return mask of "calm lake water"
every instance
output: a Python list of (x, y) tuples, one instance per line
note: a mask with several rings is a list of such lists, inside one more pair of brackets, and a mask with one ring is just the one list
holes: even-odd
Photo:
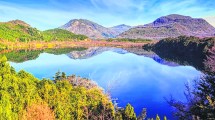
[(58, 70), (65, 72), (68, 75), (75, 74), (79, 76), (89, 78), (97, 82), (99, 86), (100, 86), (106, 90), (109, 90), (112, 98), (117, 98), (118, 106), (124, 107), (128, 103), (133, 105), (137, 114), (141, 112), (142, 108), (147, 108), (147, 117), (155, 117), (156, 114), (159, 114), (162, 119), (165, 114), (168, 118), (173, 119), (171, 113), (172, 109), (167, 103), (164, 98), (170, 98), (171, 94), (175, 99), (184, 101), (185, 99), (184, 95), (185, 87), (185, 83), (192, 84), (193, 80), (197, 78), (202, 74), (193, 67), (189, 66), (183, 66), (163, 60), (154, 54), (150, 53), (139, 55), (132, 53), (126, 51), (118, 48), (99, 48), (101, 49), (96, 48), (96, 49), (81, 51), (83, 52), (73, 52), (66, 54), (57, 55), (45, 53), (41, 53), (38, 58), (20, 63), (10, 62), (11, 65), (18, 71), (22, 69), (26, 70), (34, 75), (39, 78), (49, 78), (51, 79)]

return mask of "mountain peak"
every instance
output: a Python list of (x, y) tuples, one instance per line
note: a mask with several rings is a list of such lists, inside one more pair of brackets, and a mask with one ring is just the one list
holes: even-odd
[(169, 14), (171, 15), (163, 16), (155, 20), (152, 24), (147, 24), (149, 25), (158, 26), (163, 25), (170, 24), (178, 22), (182, 22), (190, 20), (193, 20), (197, 18), (191, 18), (190, 16), (186, 16), (175, 14)]
[(71, 20), (67, 23), (61, 27), (59, 28), (64, 29), (77, 34), (80, 34), (88, 36), (89, 38), (96, 39), (100, 39), (113, 37), (113, 33), (110, 29), (103, 27), (103, 26), (96, 23), (88, 20), (86, 19), (75, 19)]
[[(176, 14), (169, 14), (171, 15), (163, 16), (163, 17), (175, 20), (178, 19), (193, 19), (189, 16), (187, 16)], [(161, 18), (162, 18), (162, 17), (161, 16)]]
[(118, 35), (126, 30), (127, 30), (131, 27), (124, 24), (117, 26), (109, 28), (107, 28), (94, 22), (90, 21), (86, 19), (73, 19), (64, 25), (59, 28), (64, 29), (77, 34), (80, 34), (88, 36), (88, 37), (93, 39), (97, 39), (112, 38)]
[(116, 26), (110, 27), (113, 28), (122, 28), (129, 27), (130, 29), (131, 26), (125, 24), (121, 24)]
[(73, 19), (71, 20), (66, 24), (71, 24), (69, 25), (76, 23), (77, 24), (78, 23), (91, 24), (98, 24), (96, 23), (86, 19)]
[(29, 27), (31, 26), (25, 22), (21, 20), (13, 20), (6, 23), (11, 23), (17, 25), (21, 25)]
[(157, 19), (153, 22), (145, 25), (143, 26), (138, 26), (127, 31), (119, 35), (119, 37), (124, 38), (135, 38), (154, 39), (161, 39), (169, 37), (176, 37), (184, 35), (187, 36), (206, 37), (210, 37), (215, 36), (215, 28), (203, 19), (199, 18), (193, 18), (189, 16), (178, 15), (176, 14), (170, 14), (172, 15), (163, 16)]

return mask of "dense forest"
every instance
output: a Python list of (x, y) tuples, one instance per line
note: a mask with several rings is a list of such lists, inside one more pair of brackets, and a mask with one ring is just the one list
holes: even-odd
[[(140, 116), (137, 117), (134, 111), (134, 108), (129, 104), (124, 108), (119, 108), (113, 105), (111, 101), (110, 96), (106, 95), (103, 90), (94, 83), (87, 79), (74, 76), (68, 76), (63, 72), (57, 72), (53, 80), (46, 79), (40, 80), (36, 78), (32, 75), (22, 70), (17, 73), (14, 68), (10, 66), (5, 56), (0, 59), (0, 118), (2, 120), (13, 120), (17, 119), (26, 120), (36, 120), (40, 119), (41, 120), (45, 119), (50, 120), (57, 119), (61, 120), (63, 119), (88, 120), (142, 120), (146, 118), (146, 110), (144, 109)], [(160, 120), (160, 118), (157, 114), (156, 120)], [(164, 120), (168, 118), (164, 117)]]
[(189, 65), (193, 66), (198, 69), (208, 74), (215, 74), (215, 66), (214, 62), (215, 56), (215, 38), (205, 38), (201, 39), (196, 37), (192, 37), (180, 36), (181, 37), (173, 38), (167, 38), (160, 41), (155, 44), (148, 44), (143, 46), (144, 49), (153, 51), (157, 54), (162, 58), (168, 61), (173, 61), (177, 63), (185, 65)]
[(78, 41), (79, 40), (83, 40), (87, 38), (86, 36), (82, 35), (77, 35), (68, 31), (60, 29), (55, 29), (44, 31), (40, 31), (35, 28), (32, 28), (31, 26), (24, 22), (19, 20), (15, 20), (13, 21), (5, 22), (1, 22), (0, 25), (0, 40), (5, 40), (13, 42), (18, 41), (22, 42), (37, 41), (65, 41), (74, 40)]
[(19, 71), (17, 74), (15, 71), (7, 62), (6, 57), (2, 57), (0, 61), (0, 96), (0, 115), (1, 119), (13, 120), (16, 119), (36, 119), (41, 117), (45, 117), (47, 119), (78, 119), (76, 120), (85, 119), (112, 119), (114, 116), (114, 110), (113, 105), (109, 99), (109, 97), (104, 94), (101, 88), (95, 87), (88, 89), (84, 87), (73, 87), (62, 73), (61, 77), (57, 76), (54, 81), (45, 79), (39, 80), (30, 74), (24, 71)]
[(45, 41), (58, 41), (73, 40), (83, 40), (87, 39), (87, 37), (83, 35), (77, 35), (66, 30), (60, 29), (50, 29), (52, 30), (47, 30), (43, 32), (43, 37)]

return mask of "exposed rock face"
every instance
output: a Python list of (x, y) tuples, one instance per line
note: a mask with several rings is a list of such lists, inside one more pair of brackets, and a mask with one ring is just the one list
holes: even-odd
[(85, 35), (93, 39), (101, 39), (106, 38), (113, 37), (113, 32), (109, 30), (109, 29), (102, 26), (96, 23), (83, 19), (76, 19), (69, 21), (69, 22), (61, 27), (59, 28), (65, 29), (69, 31), (74, 33), (79, 34)]
[(176, 37), (184, 35), (188, 36), (205, 37), (210, 37), (215, 36), (215, 28), (206, 21), (204, 19), (196, 18), (192, 18), (188, 16), (185, 16), (173, 14), (172, 15), (164, 16), (157, 19), (153, 22), (152, 23), (140, 26), (138, 26), (129, 30), (125, 32), (124, 32), (117, 37), (122, 38), (135, 38), (154, 39), (161, 39), (169, 37)]
[(121, 25), (109, 28), (103, 27), (103, 26), (91, 21), (84, 19), (75, 19), (70, 21), (64, 25), (59, 28), (64, 29), (65, 29), (76, 34), (80, 34), (85, 35), (92, 39), (99, 39), (112, 38), (121, 33), (129, 29), (129, 26), (123, 25)]

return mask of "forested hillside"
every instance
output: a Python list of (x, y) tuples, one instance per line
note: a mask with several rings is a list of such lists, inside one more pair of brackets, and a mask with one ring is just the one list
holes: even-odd
[(82, 35), (77, 35), (68, 31), (60, 29), (55, 29), (44, 31), (40, 31), (35, 28), (32, 28), (31, 26), (24, 22), (19, 20), (13, 20), (15, 21), (4, 22), (0, 22), (0, 40), (5, 40), (13, 42), (18, 41), (22, 42), (37, 41), (61, 41), (78, 40), (83, 40), (87, 38), (86, 36)]
[(161, 57), (167, 60), (172, 61), (185, 65), (191, 65), (202, 71), (203, 71), (209, 74), (215, 74), (215, 66), (214, 62), (215, 56), (215, 38), (213, 37), (209, 38), (205, 38), (201, 39), (197, 37), (193, 37), (179, 36), (181, 37), (173, 38), (167, 38), (160, 41), (155, 44), (148, 44), (142, 47), (145, 49), (151, 50), (153, 51)]
[[(14, 120), (18, 119), (25, 120), (44, 120), (42, 119), (52, 120), (56, 119), (63, 120), (89, 120), (137, 120), (137, 118), (142, 120), (146, 118), (146, 109), (143, 109), (142, 113), (137, 117), (135, 113), (134, 109), (129, 103), (125, 108), (119, 108), (113, 105), (108, 95), (104, 94), (103, 90), (95, 83), (88, 79), (84, 78), (77, 77), (74, 75), (70, 76), (66, 76), (65, 72), (57, 72), (53, 80), (46, 79), (40, 80), (36, 78), (32, 75), (22, 70), (17, 73), (14, 68), (10, 66), (8, 62), (6, 57), (1, 57), (0, 60), (0, 116), (0, 120)], [(159, 116), (157, 115), (155, 120), (160, 120)], [(166, 117), (163, 118), (166, 120)]]
[(0, 59), (0, 104), (0, 119), (4, 120), (27, 119), (25, 120), (34, 119), (43, 119), (45, 118), (49, 120), (52, 119), (74, 119), (78, 120), (83, 119), (113, 119), (114, 113), (112, 104), (108, 96), (106, 96), (100, 88), (96, 86), (89, 89), (84, 87), (76, 86), (76, 87), (69, 83), (69, 82), (66, 78), (65, 74), (59, 75), (55, 78), (55, 82), (47, 79), (39, 80), (30, 74), (24, 71), (21, 71), (17, 73), (15, 71), (7, 62), (6, 56)]
[(43, 32), (44, 40), (47, 41), (58, 41), (73, 40), (83, 40), (87, 38), (86, 36), (82, 35), (78, 35), (70, 32), (66, 30), (60, 29), (50, 29), (52, 30), (48, 30)]
[(42, 40), (43, 38), (43, 36), (41, 32), (35, 28), (29, 27), (31, 26), (26, 23), (22, 21), (18, 20), (14, 20), (14, 21), (5, 22), (1, 22), (0, 25), (0, 39), (2, 40), (6, 40), (14, 42), (17, 41), (24, 41), (22, 42), (27, 41), (38, 40)]

